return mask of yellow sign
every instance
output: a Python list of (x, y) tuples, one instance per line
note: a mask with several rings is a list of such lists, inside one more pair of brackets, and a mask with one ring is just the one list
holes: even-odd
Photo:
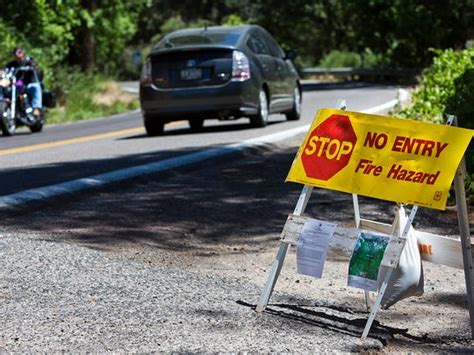
[(317, 114), (291, 167), (287, 180), (304, 184), (404, 203), (413, 204), (438, 209), (445, 209), (448, 192), (459, 164), (473, 136), (473, 130), (429, 123), (354, 112), (329, 109), (321, 109)]

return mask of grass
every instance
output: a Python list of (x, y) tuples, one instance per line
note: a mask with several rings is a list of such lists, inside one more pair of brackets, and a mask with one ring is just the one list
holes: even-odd
[(115, 81), (95, 75), (88, 75), (75, 72), (64, 72), (59, 74), (56, 82), (61, 83), (69, 83), (66, 85), (53, 85), (53, 90), (56, 94), (57, 100), (57, 107), (48, 110), (46, 118), (48, 124), (54, 124), (70, 122), (111, 115), (124, 112), (135, 109), (139, 107), (139, 103), (137, 95), (130, 94), (123, 91)]

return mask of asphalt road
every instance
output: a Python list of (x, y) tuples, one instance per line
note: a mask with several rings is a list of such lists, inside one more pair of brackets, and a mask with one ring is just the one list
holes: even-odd
[(348, 84), (306, 84), (303, 96), (303, 112), (301, 120), (296, 122), (286, 122), (284, 115), (271, 115), (269, 125), (265, 128), (249, 128), (248, 119), (224, 122), (215, 120), (205, 122), (204, 130), (200, 133), (191, 133), (187, 122), (177, 122), (166, 125), (164, 137), (148, 137), (144, 131), (140, 113), (136, 111), (107, 118), (98, 119), (63, 125), (46, 125), (42, 133), (33, 134), (21, 129), (15, 137), (0, 137), (0, 159), (2, 168), (0, 172), (0, 196), (6, 195), (33, 188), (45, 186), (160, 160), (262, 136), (309, 124), (312, 120), (317, 109), (324, 107), (334, 107), (339, 99), (346, 99), (348, 110), (361, 111), (397, 98), (397, 88), (393, 86), (385, 86), (350, 83)]
[[(323, 279), (306, 279), (296, 273), (295, 251), (291, 250), (269, 306), (264, 314), (253, 311), (278, 246), (278, 236), (301, 191), (301, 185), (282, 183), (303, 133), (269, 146), (243, 152), (239, 160), (223, 159), (216, 163), (176, 171), (165, 177), (159, 174), (94, 192), (1, 211), (0, 248), (0, 352), (236, 352), (463, 352), (472, 353), (466, 297), (462, 272), (434, 264), (425, 267), (425, 295), (418, 299), (410, 299), (378, 314), (369, 338), (361, 342), (359, 338), (367, 317), (362, 292), (347, 287), (347, 264), (337, 255), (328, 256)], [(305, 93), (303, 119), (299, 122), (285, 122), (281, 116), (272, 116), (272, 124), (264, 129), (249, 129), (246, 120), (228, 123), (210, 123), (202, 134), (191, 134), (186, 123), (168, 126), (164, 137), (151, 138), (145, 137), (138, 112), (112, 118), (62, 126), (47, 126), (45, 132), (36, 135), (24, 134), (8, 139), (0, 138), (3, 185), (10, 179), (12, 191), (94, 174), (146, 162), (266, 135), (310, 123), (317, 107), (334, 106), (338, 98), (346, 98), (349, 110), (363, 110), (389, 101), (396, 97), (396, 87), (324, 87), (318, 86)], [(342, 223), (353, 222), (352, 196), (329, 190), (321, 190), (306, 210), (308, 215)], [(453, 211), (435, 215), (428, 210), (418, 212), (415, 227), (437, 228), (436, 233), (446, 232), (448, 226), (457, 226)], [(393, 214), (393, 204), (361, 197), (363, 218), (389, 223)]]

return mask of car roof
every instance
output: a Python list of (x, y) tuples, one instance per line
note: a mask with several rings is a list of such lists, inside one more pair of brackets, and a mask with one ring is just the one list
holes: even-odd
[(245, 34), (253, 29), (257, 29), (258, 28), (263, 30), (263, 28), (257, 25), (238, 25), (236, 26), (212, 26), (206, 27), (188, 28), (175, 31), (169, 33), (163, 37), (161, 39), (153, 48), (153, 52), (167, 50), (163, 48), (159, 48), (162, 43), (171, 39), (171, 38), (185, 36), (212, 34), (235, 34), (239, 35), (239, 38), (235, 44), (235, 46), (226, 46), (229, 47), (238, 47), (242, 40), (246, 38)]
[(188, 28), (180, 30), (175, 31), (168, 34), (165, 37), (177, 35), (191, 34), (198, 33), (206, 32), (213, 33), (242, 33), (242, 34), (246, 32), (252, 28), (261, 27), (256, 25), (239, 25), (237, 26), (212, 26), (206, 27)]

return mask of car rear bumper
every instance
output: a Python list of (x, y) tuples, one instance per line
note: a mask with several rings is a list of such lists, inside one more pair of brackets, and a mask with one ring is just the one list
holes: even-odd
[(253, 115), (258, 112), (258, 90), (251, 80), (243, 82), (236, 82), (230, 81), (223, 85), (205, 87), (169, 89), (161, 89), (155, 86), (140, 86), (140, 99), (142, 111), (147, 114), (154, 115), (159, 115), (168, 120), (179, 119), (198, 116), (202, 118), (225, 118), (233, 116), (237, 117)]

